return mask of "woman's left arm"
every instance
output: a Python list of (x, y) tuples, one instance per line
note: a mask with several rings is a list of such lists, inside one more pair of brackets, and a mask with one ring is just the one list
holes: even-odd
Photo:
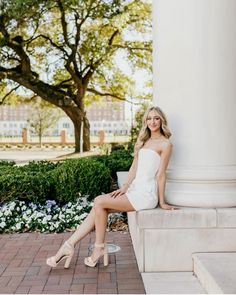
[(168, 209), (166, 210), (174, 209), (178, 209), (175, 207), (170, 205), (165, 202), (165, 196), (166, 176), (166, 172), (171, 154), (172, 152), (172, 144), (168, 142), (167, 144), (165, 141), (161, 155), (161, 160), (157, 175), (158, 191), (159, 204), (162, 209)]

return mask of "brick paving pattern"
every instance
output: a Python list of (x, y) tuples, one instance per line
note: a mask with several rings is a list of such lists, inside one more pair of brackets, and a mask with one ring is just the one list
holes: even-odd
[(71, 233), (53, 234), (27, 233), (10, 235), (4, 234), (0, 235), (0, 293), (24, 293), (36, 294), (43, 293), (49, 294), (61, 293), (66, 294), (70, 293), (79, 294), (87, 294), (91, 293), (96, 294), (126, 294), (130, 293), (135, 294), (145, 294), (144, 288), (141, 276), (138, 269), (129, 232), (107, 232), (107, 243), (111, 243), (121, 247), (121, 251), (109, 255), (109, 266), (103, 267), (102, 259), (95, 268), (89, 268), (83, 264), (84, 257), (88, 256), (88, 246), (94, 243), (94, 231), (76, 246), (76, 250), (69, 269), (64, 269), (64, 265), (62, 261), (57, 268), (52, 269), (45, 264), (46, 258), (55, 254), (59, 247), (68, 237)]

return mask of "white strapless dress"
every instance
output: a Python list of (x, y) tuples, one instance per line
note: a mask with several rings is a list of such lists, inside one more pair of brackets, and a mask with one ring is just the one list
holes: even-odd
[(160, 157), (157, 152), (149, 148), (140, 148), (138, 155), (138, 165), (135, 178), (130, 185), (126, 193), (126, 195), (134, 208), (137, 211), (144, 209), (151, 209), (156, 207), (158, 203), (157, 178), (156, 178), (160, 163)]

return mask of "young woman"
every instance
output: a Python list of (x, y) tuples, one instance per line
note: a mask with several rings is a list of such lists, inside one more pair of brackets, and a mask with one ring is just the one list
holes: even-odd
[(166, 203), (165, 198), (166, 171), (171, 154), (172, 149), (172, 145), (169, 140), (171, 133), (168, 128), (166, 116), (159, 107), (150, 107), (144, 115), (143, 120), (142, 127), (135, 146), (134, 153), (134, 159), (128, 174), (126, 182), (121, 188), (108, 194), (98, 196), (95, 198), (93, 207), (86, 218), (73, 234), (61, 247), (55, 256), (48, 258), (46, 263), (52, 267), (56, 267), (61, 260), (66, 259), (64, 268), (68, 268), (72, 257), (74, 253), (75, 244), (82, 239), (95, 228), (96, 232), (96, 238), (92, 255), (84, 259), (84, 263), (88, 266), (95, 267), (100, 257), (104, 258), (104, 266), (108, 265), (108, 254), (105, 242), (105, 236), (107, 225), (107, 218), (109, 213), (114, 212), (128, 212), (154, 208), (158, 205), (163, 209), (172, 210), (177, 208)]

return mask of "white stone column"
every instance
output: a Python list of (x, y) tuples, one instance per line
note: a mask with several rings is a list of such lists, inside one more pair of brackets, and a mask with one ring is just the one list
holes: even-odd
[(169, 203), (184, 206), (209, 207), (229, 207), (236, 206), (236, 0), (153, 0), (154, 59), (153, 63), (154, 75), (154, 104), (160, 106), (167, 115), (172, 133), (173, 153), (168, 172), (168, 181), (166, 191), (166, 198)]

